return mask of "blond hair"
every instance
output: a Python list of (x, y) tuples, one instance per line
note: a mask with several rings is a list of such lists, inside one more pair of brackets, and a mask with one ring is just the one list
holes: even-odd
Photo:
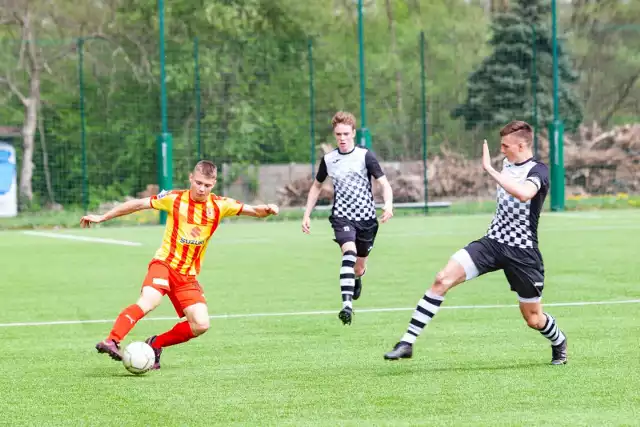
[(342, 124), (348, 125), (355, 129), (356, 125), (356, 119), (354, 115), (348, 112), (343, 111), (339, 111), (333, 116), (332, 121), (332, 127), (334, 130), (337, 125)]
[(198, 172), (205, 176), (205, 177), (210, 179), (213, 178), (217, 170), (217, 166), (211, 161), (207, 160), (200, 160), (195, 166), (193, 172)]

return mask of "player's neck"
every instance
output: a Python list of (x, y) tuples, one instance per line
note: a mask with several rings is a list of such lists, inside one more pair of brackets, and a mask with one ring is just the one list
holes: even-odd
[(207, 199), (207, 197), (203, 198), (205, 199), (200, 200), (193, 194), (191, 190), (189, 190), (189, 196), (190, 200), (191, 200), (197, 203), (205, 203)]
[(531, 150), (527, 150), (521, 153), (520, 153), (513, 159), (512, 163), (515, 164), (520, 164), (525, 162), (533, 157), (533, 154)]
[(355, 144), (351, 145), (344, 148), (344, 152), (342, 149), (338, 144), (338, 152), (341, 154), (348, 154), (355, 150)]

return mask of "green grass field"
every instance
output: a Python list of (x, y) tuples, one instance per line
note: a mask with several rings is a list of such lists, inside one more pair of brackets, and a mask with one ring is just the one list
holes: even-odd
[[(0, 425), (230, 426), (382, 425), (469, 426), (585, 426), (640, 425), (639, 309), (640, 305), (640, 210), (616, 210), (556, 214), (543, 213), (540, 236), (547, 274), (544, 299), (548, 306), (569, 338), (569, 365), (557, 367), (548, 365), (551, 354), (548, 342), (521, 320), (515, 297), (501, 273), (494, 273), (464, 284), (449, 294), (439, 314), (415, 344), (414, 359), (390, 363), (381, 358), (403, 334), (416, 304), (438, 270), (455, 250), (483, 234), (492, 215), (399, 217), (381, 226), (352, 326), (343, 326), (336, 316), (341, 306), (338, 279), (340, 259), (326, 218), (313, 221), (311, 237), (301, 234), (298, 222), (231, 221), (221, 225), (210, 246), (201, 276), (213, 317), (211, 331), (196, 340), (164, 350), (161, 370), (136, 378), (106, 356), (97, 354), (93, 345), (106, 336), (118, 311), (135, 301), (148, 263), (161, 240), (162, 228), (155, 226), (54, 231), (50, 233), (141, 242), (141, 246), (127, 246), (29, 235), (20, 230), (0, 232), (2, 263), (0, 310), (0, 397)], [(173, 327), (175, 315), (168, 299), (133, 330), (126, 341), (140, 340)]]

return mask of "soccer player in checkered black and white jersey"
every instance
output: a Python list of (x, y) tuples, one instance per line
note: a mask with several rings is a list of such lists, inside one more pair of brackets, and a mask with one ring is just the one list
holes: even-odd
[(412, 357), (413, 345), (419, 335), (439, 310), (446, 293), (456, 285), (484, 274), (502, 269), (512, 291), (517, 293), (521, 313), (528, 326), (538, 331), (549, 340), (552, 348), (552, 365), (567, 364), (567, 340), (553, 316), (542, 311), (541, 299), (544, 283), (544, 268), (542, 256), (538, 248), (537, 230), (539, 217), (549, 188), (549, 175), (547, 166), (534, 158), (532, 151), (533, 128), (524, 121), (512, 121), (500, 131), (502, 153), (505, 157), (500, 173), (492, 167), (487, 141), (483, 146), (483, 168), (497, 183), (497, 209), (486, 235), (453, 254), (447, 265), (437, 274), (431, 287), (420, 300), (404, 335), (391, 351), (383, 355), (386, 360), (395, 360)]
[(381, 222), (387, 222), (393, 215), (393, 197), (391, 187), (378, 161), (373, 153), (365, 148), (355, 147), (356, 123), (355, 117), (351, 113), (337, 112), (332, 119), (333, 132), (337, 142), (337, 148), (324, 156), (321, 161), (313, 184), (309, 192), (302, 224), (302, 232), (310, 234), (310, 215), (316, 204), (324, 181), (330, 176), (334, 187), (334, 201), (330, 218), (335, 237), (334, 241), (340, 246), (342, 254), (340, 273), (340, 284), (342, 300), (342, 308), (337, 316), (345, 325), (351, 324), (353, 313), (353, 301), (359, 298), (362, 288), (362, 277), (365, 273), (367, 260), (374, 243), (378, 228), (378, 223), (372, 188), (371, 176), (382, 185), (384, 205)]
[(190, 190), (163, 191), (156, 196), (128, 201), (115, 207), (103, 215), (86, 215), (81, 218), (81, 226), (86, 227), (138, 211), (151, 208), (164, 211), (168, 214), (163, 242), (150, 263), (137, 302), (125, 308), (118, 316), (108, 337), (96, 345), (97, 352), (107, 354), (115, 360), (121, 360), (120, 343), (140, 319), (159, 305), (164, 295), (168, 295), (179, 317), (187, 319), (178, 323), (170, 330), (162, 334), (150, 337), (146, 341), (154, 350), (156, 357), (153, 369), (160, 369), (160, 357), (163, 348), (182, 343), (201, 335), (209, 329), (209, 314), (203, 290), (196, 278), (211, 237), (224, 217), (242, 215), (260, 218), (278, 214), (278, 206), (272, 204), (249, 206), (227, 197), (221, 197), (211, 193), (217, 179), (217, 168), (214, 163), (204, 160), (197, 163), (189, 177)]

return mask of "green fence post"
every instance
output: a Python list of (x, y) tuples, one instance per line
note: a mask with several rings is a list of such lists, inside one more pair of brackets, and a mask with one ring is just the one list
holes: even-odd
[(550, 170), (551, 174), (550, 178), (551, 194), (551, 209), (554, 211), (561, 211), (564, 209), (565, 175), (563, 153), (563, 139), (564, 127), (562, 121), (554, 121), (549, 125), (550, 147)]
[(198, 37), (194, 37), (193, 53), (194, 59), (194, 82), (196, 117), (196, 144), (197, 154), (196, 152), (197, 161), (202, 160), (203, 157), (201, 139), (201, 95), (200, 86), (199, 63), (199, 48)]
[(364, 47), (364, 33), (363, 10), (363, 0), (358, 0), (358, 36), (359, 58), (360, 82), (360, 93), (361, 115), (361, 128), (357, 134), (357, 144), (363, 147), (370, 149), (371, 147), (371, 136), (368, 128), (367, 130), (366, 109), (365, 80)]
[(559, 115), (559, 89), (557, 31), (557, 9), (556, 0), (552, 0), (552, 37), (553, 59), (553, 121), (550, 126), (549, 133), (550, 140), (551, 186), (551, 209), (554, 211), (563, 211), (565, 202), (564, 197), (564, 186), (565, 176), (563, 156), (563, 133), (564, 127)]
[[(165, 62), (164, 15), (164, 0), (158, 0), (159, 41), (160, 82), (161, 94), (161, 112), (162, 132), (157, 138), (158, 168), (158, 183), (161, 190), (170, 190), (173, 188), (172, 175), (172, 136), (168, 130), (166, 85)], [(160, 223), (166, 225), (167, 213), (161, 210), (160, 215)]]
[(534, 133), (533, 137), (534, 139), (534, 156), (538, 157), (538, 119), (537, 96), (537, 33), (535, 24), (531, 24), (532, 32), (532, 75), (531, 79), (532, 87), (533, 111), (532, 119), (533, 123)]
[(421, 80), (421, 102), (422, 110), (421, 114), (422, 118), (422, 138), (423, 160), (423, 174), (424, 196), (424, 211), (426, 215), (428, 212), (428, 191), (427, 146), (427, 116), (426, 93), (426, 81), (425, 58), (425, 36), (424, 31), (420, 31), (420, 58)]
[(83, 208), (85, 215), (88, 211), (89, 200), (88, 187), (88, 178), (86, 138), (86, 123), (85, 108), (84, 85), (83, 71), (84, 55), (84, 38), (77, 38), (78, 64), (78, 73), (79, 95), (79, 107), (81, 127), (81, 142), (82, 174), (82, 202)]
[(309, 94), (310, 102), (309, 106), (310, 122), (310, 142), (311, 176), (313, 179), (315, 172), (315, 102), (314, 79), (313, 54), (313, 42), (310, 37), (308, 40), (308, 53), (309, 75)]

